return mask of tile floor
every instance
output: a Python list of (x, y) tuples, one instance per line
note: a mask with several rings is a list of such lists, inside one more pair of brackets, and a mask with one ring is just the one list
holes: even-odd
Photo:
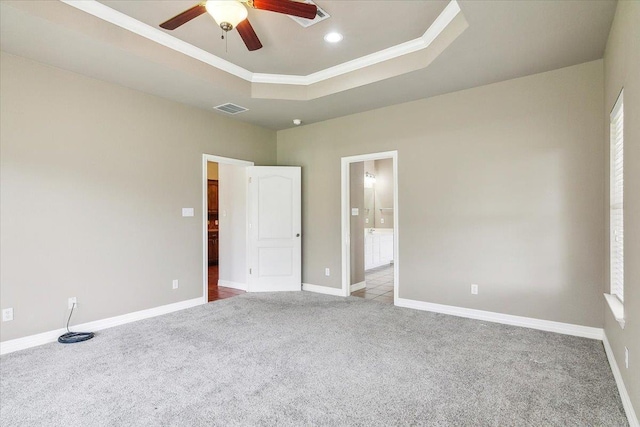
[(374, 268), (365, 272), (366, 288), (351, 293), (351, 296), (361, 297), (367, 299), (371, 299), (378, 302), (393, 304), (394, 286), (394, 267), (392, 263), (391, 265)]

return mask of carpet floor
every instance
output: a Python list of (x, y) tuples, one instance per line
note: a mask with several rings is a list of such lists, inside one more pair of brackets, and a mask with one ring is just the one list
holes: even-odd
[(53, 343), (0, 357), (0, 425), (7, 426), (282, 426), (326, 425), (387, 426), (397, 425), (490, 426), (628, 426), (616, 385), (600, 341), (401, 308), (356, 297), (343, 298), (302, 292), (246, 294), (185, 310), (101, 331), (89, 342), (67, 345)]

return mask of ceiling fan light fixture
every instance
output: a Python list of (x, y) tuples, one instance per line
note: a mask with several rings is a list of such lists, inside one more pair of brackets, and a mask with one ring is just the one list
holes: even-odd
[(329, 43), (337, 43), (343, 40), (343, 35), (337, 32), (330, 32), (324, 36), (324, 40)]
[(234, 28), (248, 17), (248, 12), (245, 6), (241, 2), (234, 0), (208, 0), (205, 5), (207, 12), (212, 16), (215, 21), (224, 31), (228, 31)]

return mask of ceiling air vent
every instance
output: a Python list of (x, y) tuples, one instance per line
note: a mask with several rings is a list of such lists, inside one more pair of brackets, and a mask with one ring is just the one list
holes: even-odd
[(324, 20), (331, 16), (324, 10), (320, 8), (317, 4), (310, 0), (305, 0), (305, 3), (312, 4), (316, 5), (317, 11), (316, 17), (312, 20), (288, 15), (289, 17), (305, 28), (315, 24)]
[(214, 107), (214, 109), (224, 112), (228, 114), (232, 114), (232, 115), (248, 111), (248, 109), (244, 107), (231, 103), (227, 103)]

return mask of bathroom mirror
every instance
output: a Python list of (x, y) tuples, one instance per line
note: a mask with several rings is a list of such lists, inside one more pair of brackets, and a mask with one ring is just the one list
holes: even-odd
[(364, 216), (365, 228), (374, 228), (375, 208), (375, 194), (373, 188), (364, 188)]

